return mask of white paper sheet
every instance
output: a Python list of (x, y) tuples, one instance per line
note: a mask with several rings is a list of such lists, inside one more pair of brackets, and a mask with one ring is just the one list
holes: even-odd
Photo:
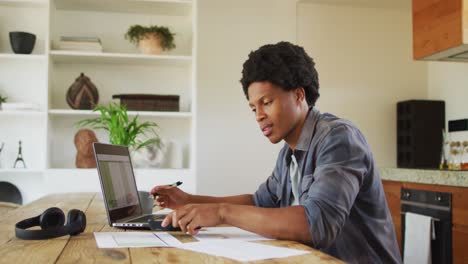
[(179, 248), (189, 250), (201, 253), (223, 257), (239, 261), (253, 261), (266, 259), (281, 258), (288, 257), (310, 253), (311, 252), (305, 251), (273, 246), (241, 241), (225, 239), (219, 240), (211, 240), (182, 244), (177, 247)]
[(178, 240), (169, 234), (165, 233), (160, 233), (156, 234), (151, 232), (95, 232), (94, 234), (97, 245), (100, 248), (127, 248), (150, 247), (174, 247), (180, 244)]
[(160, 239), (164, 242), (169, 246), (172, 247), (177, 247), (183, 243), (179, 241), (179, 240), (170, 234), (165, 232), (155, 232), (154, 234)]
[(255, 233), (250, 232), (236, 227), (211, 227), (209, 228), (203, 228), (198, 234), (194, 236), (197, 240), (202, 241), (225, 239), (235, 240), (242, 241), (255, 241), (268, 240), (272, 240), (272, 239), (261, 236)]

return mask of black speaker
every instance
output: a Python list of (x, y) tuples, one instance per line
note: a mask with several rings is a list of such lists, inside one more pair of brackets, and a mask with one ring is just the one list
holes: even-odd
[(445, 105), (444, 101), (421, 100), (410, 100), (397, 103), (397, 166), (400, 168), (439, 168), (442, 146), (442, 131), (445, 127)]

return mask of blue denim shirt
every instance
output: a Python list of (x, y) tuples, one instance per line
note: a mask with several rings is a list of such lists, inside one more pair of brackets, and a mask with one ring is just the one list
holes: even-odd
[[(391, 215), (386, 201), (381, 179), (368, 143), (360, 131), (351, 122), (336, 117), (330, 114), (321, 114), (317, 109), (313, 108), (309, 112), (294, 153), (302, 176), (299, 186), (299, 204), (305, 208), (311, 238), (313, 247), (349, 263), (402, 263)], [(257, 206), (264, 207), (285, 207), (290, 206), (292, 195), (289, 171), (289, 165), (293, 152), (286, 143), (279, 154), (275, 168), (271, 176), (260, 186), (254, 195), (254, 201)]]

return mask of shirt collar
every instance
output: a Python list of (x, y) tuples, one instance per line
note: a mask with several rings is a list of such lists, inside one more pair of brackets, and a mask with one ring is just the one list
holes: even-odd
[(303, 127), (297, 144), (294, 153), (289, 146), (286, 152), (285, 159), (287, 165), (289, 166), (291, 159), (291, 155), (294, 154), (298, 160), (302, 158), (302, 153), (307, 152), (309, 149), (310, 145), (315, 129), (316, 124), (319, 118), (320, 114), (319, 110), (313, 107), (310, 107)]
[(314, 133), (316, 124), (320, 115), (320, 112), (315, 108), (311, 107), (307, 116), (303, 127), (298, 141), (295, 150), (304, 151), (308, 151), (310, 146), (311, 141)]

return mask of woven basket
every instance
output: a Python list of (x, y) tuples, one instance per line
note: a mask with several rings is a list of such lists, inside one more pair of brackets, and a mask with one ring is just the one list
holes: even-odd
[(144, 111), (172, 111), (179, 112), (179, 101), (180, 97), (177, 95), (163, 95), (141, 94), (119, 94), (111, 96), (114, 99), (120, 99), (120, 103), (126, 105), (127, 110)]

